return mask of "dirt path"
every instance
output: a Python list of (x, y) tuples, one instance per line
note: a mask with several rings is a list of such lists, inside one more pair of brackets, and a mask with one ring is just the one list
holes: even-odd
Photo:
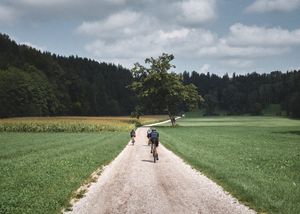
[(147, 128), (138, 128), (137, 133), (136, 143), (133, 147), (130, 143), (112, 163), (108, 165), (96, 183), (91, 186), (86, 196), (76, 203), (73, 207), (73, 211), (67, 213), (87, 213), (91, 214), (102, 213), (200, 213), (226, 213), (230, 214), (239, 213), (255, 213), (232, 197), (224, 192), (219, 186), (204, 176), (194, 170), (175, 155), (161, 145), (159, 147), (159, 161), (154, 164), (150, 149), (147, 144), (146, 133)]

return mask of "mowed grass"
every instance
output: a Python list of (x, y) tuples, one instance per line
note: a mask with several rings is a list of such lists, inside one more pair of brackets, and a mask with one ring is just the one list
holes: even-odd
[(0, 198), (0, 213), (59, 213), (62, 207), (66, 207), (70, 198), (74, 196), (74, 191), (78, 189), (82, 184), (90, 180), (90, 175), (100, 167), (107, 164), (119, 154), (129, 140), (129, 131), (140, 124), (156, 122), (167, 119), (167, 116), (143, 116), (139, 120), (129, 117), (36, 117), (0, 119), (0, 187), (1, 191)]
[(164, 115), (149, 115), (143, 116), (138, 120), (136, 118), (128, 117), (63, 117), (30, 117), (16, 118), (0, 119), (0, 132), (53, 132), (91, 132), (114, 131), (128, 131), (134, 128), (143, 124), (147, 124), (165, 120), (169, 118)]
[(239, 199), (253, 208), (260, 212), (275, 213), (300, 213), (300, 121), (277, 117), (205, 117), (203, 118), (185, 118), (177, 121), (179, 126), (175, 128), (169, 127), (160, 127), (161, 140), (164, 145), (180, 156), (190, 164), (214, 180)]
[(0, 187), (1, 191), (0, 198), (0, 213), (58, 213), (63, 206), (66, 206), (72, 194), (89, 176), (92, 172), (102, 165), (109, 163), (124, 147), (128, 141), (128, 132), (102, 132), (101, 134), (89, 133), (6, 133), (2, 132), (0, 135)]

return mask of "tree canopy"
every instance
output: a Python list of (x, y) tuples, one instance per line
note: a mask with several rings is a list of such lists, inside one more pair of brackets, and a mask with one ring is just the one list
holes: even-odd
[(109, 115), (129, 115), (135, 104), (135, 99), (131, 91), (125, 87), (132, 82), (132, 77), (129, 70), (118, 65), (98, 62), (90, 59), (73, 56), (66, 57), (40, 51), (25, 45), (18, 45), (6, 35), (0, 34), (0, 117), (31, 116), (72, 115), (84, 115), (88, 116)]
[(226, 73), (223, 77), (208, 73), (206, 74), (200, 74), (194, 71), (190, 73), (184, 71), (183, 75), (184, 83), (188, 84), (192, 83), (196, 85), (199, 93), (204, 97), (205, 101), (204, 106), (206, 115), (214, 115), (221, 111), (225, 112), (226, 114), (235, 115), (245, 114), (258, 115), (262, 114), (265, 109), (275, 104), (278, 108), (274, 113), (278, 115), (287, 115), (296, 118), (300, 118), (300, 71), (295, 70), (283, 73), (279, 71), (274, 71), (268, 74), (259, 74), (255, 72), (243, 75), (238, 75), (234, 74), (230, 78)]
[(146, 67), (138, 63), (136, 63), (131, 71), (133, 76), (134, 80), (130, 87), (136, 94), (138, 99), (138, 108), (147, 113), (167, 113), (172, 120), (176, 114), (178, 114), (184, 110), (189, 110), (196, 109), (200, 101), (200, 97), (198, 94), (196, 86), (192, 84), (184, 85), (180, 75), (170, 71), (175, 66), (170, 63), (175, 57), (171, 54), (165, 54), (165, 53), (157, 58), (150, 57), (145, 60), (145, 64), (150, 64)]

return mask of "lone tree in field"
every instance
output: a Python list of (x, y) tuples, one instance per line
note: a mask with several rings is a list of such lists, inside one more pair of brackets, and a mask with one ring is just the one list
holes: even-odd
[(146, 67), (138, 63), (134, 64), (134, 68), (131, 70), (134, 80), (130, 87), (137, 95), (139, 104), (137, 109), (141, 109), (145, 112), (159, 113), (166, 112), (169, 116), (172, 122), (172, 125), (175, 125), (175, 116), (184, 109), (188, 110), (192, 110), (197, 108), (201, 98), (198, 94), (196, 87), (192, 84), (187, 85), (183, 85), (181, 76), (169, 70), (176, 67), (170, 63), (174, 58), (174, 56), (164, 53), (156, 59), (151, 57), (146, 59), (145, 62), (150, 67)]

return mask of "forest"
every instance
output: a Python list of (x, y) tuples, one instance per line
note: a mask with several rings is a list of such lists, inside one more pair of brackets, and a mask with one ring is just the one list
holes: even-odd
[(88, 116), (97, 115), (122, 115), (129, 114), (134, 106), (134, 97), (126, 86), (130, 84), (132, 80), (131, 72), (121, 66), (105, 63), (100, 63), (90, 59), (73, 56), (66, 57), (40, 51), (25, 45), (18, 45), (6, 35), (0, 34), (0, 117), (64, 115), (84, 115)]
[(259, 74), (255, 72), (244, 75), (236, 75), (235, 72), (231, 78), (226, 74), (221, 77), (214, 74), (200, 74), (194, 71), (191, 73), (183, 72), (183, 80), (185, 84), (193, 83), (197, 87), (198, 93), (202, 95), (205, 101), (202, 106), (205, 110), (205, 115), (215, 115), (224, 110), (227, 115), (239, 115), (244, 114), (261, 115), (263, 110), (272, 104), (276, 104), (279, 108), (276, 113), (278, 115), (284, 115), (299, 118), (300, 116), (300, 70), (296, 71), (288, 71), (285, 73), (278, 71), (274, 71), (268, 74)]
[[(128, 87), (134, 80), (131, 71), (121, 66), (76, 56), (61, 56), (48, 52), (42, 52), (29, 46), (21, 45), (10, 39), (8, 35), (0, 34), (0, 117), (40, 116), (71, 115), (77, 116), (128, 115), (133, 111), (137, 101), (136, 96)], [(205, 115), (216, 115), (221, 110), (231, 115), (238, 115), (245, 114), (258, 115), (271, 104), (277, 104), (283, 113), (291, 117), (300, 117), (300, 70), (284, 72), (276, 71), (266, 74), (251, 73), (244, 75), (234, 75), (230, 77), (226, 74), (222, 76), (208, 73), (203, 75), (195, 71), (191, 72), (184, 71), (180, 75), (184, 84), (194, 84), (205, 101), (199, 106), (205, 110)]]

